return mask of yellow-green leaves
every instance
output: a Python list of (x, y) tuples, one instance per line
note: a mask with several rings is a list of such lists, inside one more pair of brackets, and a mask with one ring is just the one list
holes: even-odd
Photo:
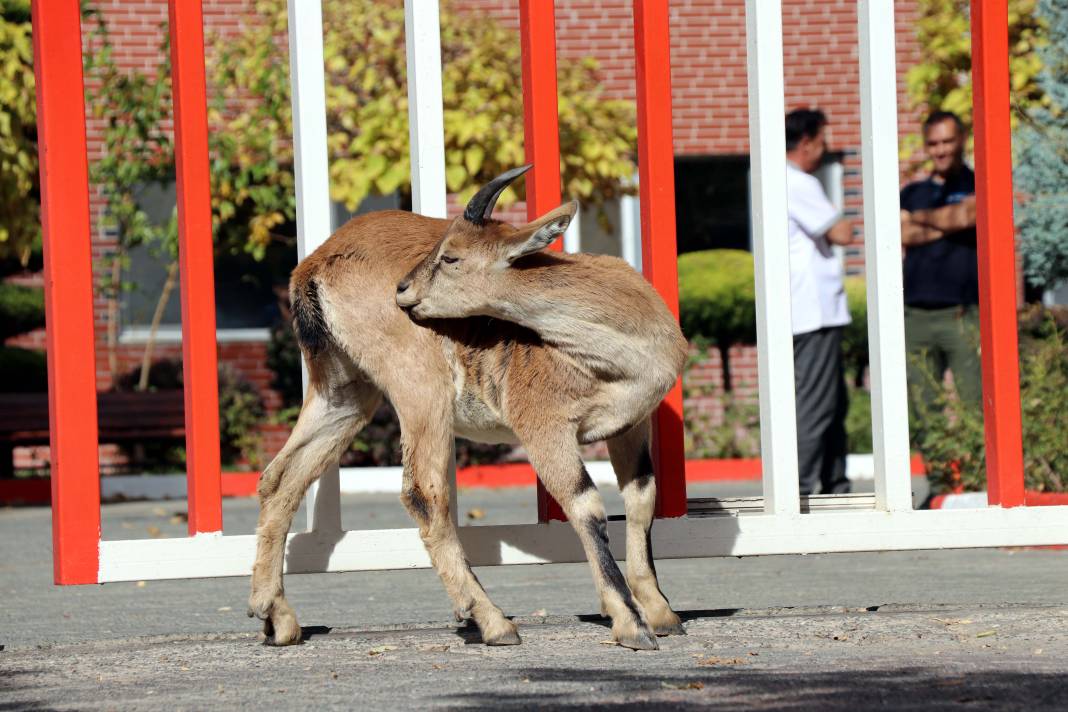
[[(922, 61), (908, 70), (906, 82), (913, 109), (925, 113), (938, 109), (956, 112), (970, 128), (972, 121), (971, 39), (969, 0), (919, 0), (916, 31), (921, 47)], [(1042, 63), (1034, 50), (1045, 43), (1046, 32), (1042, 22), (1035, 14), (1036, 0), (1009, 0), (1009, 45), (1013, 125), (1031, 109), (1047, 102), (1036, 80)], [(909, 136), (902, 144), (902, 156), (910, 156), (922, 145), (921, 136)]]
[[(370, 193), (410, 192), (409, 127), (407, 117), (407, 75), (402, 4), (366, 0), (324, 0), (323, 7), (327, 105), (332, 197), (354, 210)], [(521, 64), (518, 35), (481, 16), (476, 23), (445, 8), (441, 14), (442, 70), (447, 189), (465, 198), (492, 176), (525, 162)], [(232, 135), (235, 156), (256, 161), (269, 156), (288, 176), (292, 162), (287, 56), (283, 52), (287, 10), (284, 0), (260, 0), (244, 33), (221, 49), (214, 81), (244, 101), (229, 103), (228, 121), (220, 129)], [(636, 134), (633, 104), (606, 99), (601, 95), (594, 61), (560, 61), (559, 90), (562, 190), (565, 195), (596, 203), (621, 193), (621, 182), (633, 175)], [(502, 206), (524, 196), (510, 189), (499, 198)]]
[(15, 257), (26, 261), (40, 232), (38, 203), (34, 196), (37, 184), (36, 110), (34, 88), (33, 59), (30, 22), (0, 16), (0, 258)]

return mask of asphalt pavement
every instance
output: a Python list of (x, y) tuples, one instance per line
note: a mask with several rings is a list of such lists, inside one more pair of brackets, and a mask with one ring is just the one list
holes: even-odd
[[(50, 513), (42, 507), (0, 510), (0, 709), (215, 709), (270, 705), (276, 708), (686, 708), (703, 706), (728, 709), (1068, 709), (1068, 550), (959, 550), (661, 561), (657, 566), (664, 592), (684, 618), (688, 636), (660, 639), (661, 651), (636, 653), (610, 644), (587, 566), (578, 564), (477, 569), (492, 599), (519, 622), (522, 646), (492, 649), (480, 644), (477, 632), (456, 625), (437, 575), (427, 570), (288, 576), (287, 594), (305, 628), (305, 643), (284, 650), (259, 644), (256, 623), (245, 617), (247, 579), (120, 583), (101, 586), (57, 587), (51, 584)], [(106, 539), (184, 536), (184, 501), (105, 504), (102, 529)], [(461, 519), (469, 526), (534, 520), (534, 489), (466, 490), (460, 496)], [(349, 529), (409, 526), (395, 495), (356, 495), (343, 497), (343, 522)], [(257, 512), (254, 500), (232, 499), (223, 503), (226, 533), (252, 533)], [(751, 482), (694, 487), (691, 497), (752, 494)], [(623, 511), (617, 494), (604, 491), (609, 513)]]

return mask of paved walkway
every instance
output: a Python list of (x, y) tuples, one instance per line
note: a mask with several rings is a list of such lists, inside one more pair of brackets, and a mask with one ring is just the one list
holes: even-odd
[[(519, 621), (523, 646), (489, 649), (450, 621), (450, 604), (432, 571), (413, 571), (292, 576), (286, 589), (305, 627), (306, 643), (281, 650), (258, 645), (255, 624), (245, 617), (246, 579), (132, 583), (70, 588), (51, 586), (49, 511), (42, 509), (0, 509), (0, 709), (196, 709), (269, 705), (282, 708), (430, 707), (550, 708), (711, 706), (727, 709), (1068, 709), (1068, 551), (979, 550), (664, 561), (657, 565), (665, 592), (686, 620), (687, 637), (661, 639), (661, 651), (637, 653), (610, 645), (585, 564), (482, 569), (477, 572), (494, 600)], [(184, 535), (183, 503), (126, 503), (104, 506), (104, 537), (123, 538)], [(533, 519), (533, 490), (479, 491), (461, 494), (461, 511), (473, 525)], [(345, 497), (342, 512), (348, 527), (405, 525), (406, 517), (393, 496)], [(228, 533), (250, 533), (257, 509), (250, 500), (227, 500), (225, 510)], [(694, 496), (746, 494), (746, 486), (717, 485)], [(621, 507), (617, 498), (606, 493), (610, 512)]]

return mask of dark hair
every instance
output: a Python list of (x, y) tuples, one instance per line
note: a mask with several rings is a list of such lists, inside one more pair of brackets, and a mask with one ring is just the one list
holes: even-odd
[(962, 121), (956, 113), (950, 111), (938, 110), (930, 114), (923, 122), (922, 129), (924, 137), (932, 126), (946, 121), (953, 121), (957, 128), (959, 133), (963, 135), (965, 129)]
[(805, 138), (815, 138), (819, 132), (828, 122), (826, 115), (820, 109), (797, 109), (788, 113), (785, 118), (786, 150), (793, 150)]

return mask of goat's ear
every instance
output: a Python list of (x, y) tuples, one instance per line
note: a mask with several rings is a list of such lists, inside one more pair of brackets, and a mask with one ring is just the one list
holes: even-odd
[(530, 223), (521, 227), (513, 234), (504, 239), (505, 245), (504, 257), (507, 262), (511, 263), (520, 258), (543, 249), (553, 242), (558, 236), (565, 232), (578, 210), (579, 204), (574, 200), (553, 210)]

